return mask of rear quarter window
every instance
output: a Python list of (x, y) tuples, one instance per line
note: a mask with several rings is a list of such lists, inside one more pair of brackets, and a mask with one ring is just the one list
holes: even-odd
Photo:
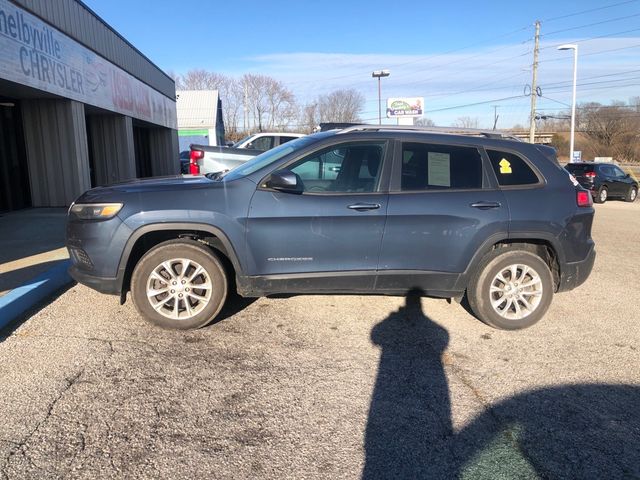
[(500, 186), (522, 186), (539, 184), (540, 180), (533, 170), (524, 159), (517, 155), (507, 152), (495, 150), (487, 150), (490, 161), (497, 178)]

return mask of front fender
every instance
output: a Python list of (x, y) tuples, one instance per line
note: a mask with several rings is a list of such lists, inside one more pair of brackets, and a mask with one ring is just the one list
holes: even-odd
[[(123, 291), (125, 278), (130, 257), (136, 243), (145, 235), (152, 232), (171, 231), (195, 231), (204, 232), (219, 239), (223, 246), (235, 270), (237, 275), (241, 275), (244, 270), (242, 261), (235, 246), (237, 241), (241, 241), (242, 235), (241, 231), (236, 231), (231, 234), (220, 227), (211, 224), (194, 221), (166, 221), (155, 223), (145, 223), (135, 228), (136, 221), (133, 217), (131, 222), (128, 221), (133, 231), (126, 244), (120, 259), (117, 274), (117, 283)], [(237, 226), (235, 230), (241, 230)]]

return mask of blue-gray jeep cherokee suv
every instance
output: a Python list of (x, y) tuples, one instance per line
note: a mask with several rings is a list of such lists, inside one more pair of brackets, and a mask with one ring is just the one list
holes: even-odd
[(544, 315), (555, 293), (572, 289), (584, 282), (592, 270), (595, 254), (591, 231), (594, 212), (590, 193), (579, 186), (557, 162), (554, 150), (481, 132), (458, 134), (374, 126), (359, 126), (320, 133), (297, 139), (260, 155), (233, 170), (205, 176), (182, 176), (139, 180), (93, 189), (80, 196), (68, 211), (67, 243), (72, 261), (70, 274), (79, 282), (105, 293), (120, 295), (123, 302), (128, 291), (141, 315), (155, 324), (171, 328), (197, 328), (215, 319), (232, 287), (245, 298), (280, 293), (311, 294), (317, 293), (402, 294), (417, 288), (429, 296), (460, 299), (466, 294), (469, 306), (478, 318), (495, 328), (518, 329), (532, 325)]

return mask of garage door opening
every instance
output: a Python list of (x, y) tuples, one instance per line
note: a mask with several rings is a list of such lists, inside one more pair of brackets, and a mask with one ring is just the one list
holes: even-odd
[(133, 130), (136, 172), (136, 178), (143, 178), (150, 177), (153, 175), (152, 170), (152, 164), (151, 143), (150, 132), (149, 128), (137, 125), (134, 122)]
[(0, 98), (0, 213), (25, 208), (31, 206), (31, 197), (25, 144), (19, 105), (16, 101)]

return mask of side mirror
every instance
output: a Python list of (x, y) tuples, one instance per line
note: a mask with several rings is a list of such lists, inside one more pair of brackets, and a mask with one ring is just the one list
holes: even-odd
[(302, 193), (302, 185), (298, 180), (298, 176), (293, 172), (289, 170), (279, 170), (272, 173), (261, 186), (265, 188), (269, 188), (288, 193)]

